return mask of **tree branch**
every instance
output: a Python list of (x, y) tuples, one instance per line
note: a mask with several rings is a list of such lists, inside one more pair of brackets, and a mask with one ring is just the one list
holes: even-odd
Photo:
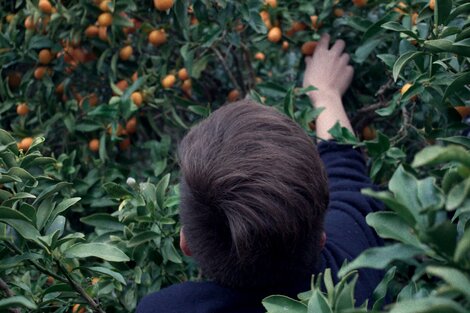
[(242, 90), (240, 87), (240, 86), (233, 75), (225, 60), (221, 54), (216, 48), (213, 47), (209, 48), (213, 51), (223, 66), (230, 80), (236, 89), (242, 91)]
[[(1, 278), (0, 279), (0, 290), (3, 290), (7, 296), (7, 297), (11, 297), (15, 296), (15, 293), (11, 290), (6, 282)], [(21, 309), (19, 308), (9, 308), (9, 311), (13, 313), (21, 313)]]

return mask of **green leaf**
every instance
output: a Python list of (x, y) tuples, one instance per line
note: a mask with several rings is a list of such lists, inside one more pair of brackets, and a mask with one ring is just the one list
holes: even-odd
[(400, 216), (393, 212), (375, 212), (367, 215), (366, 220), (367, 224), (375, 229), (379, 236), (386, 239), (393, 239), (401, 242), (407, 244), (417, 247), (421, 248), (422, 245), (416, 235), (414, 231)]
[(158, 183), (156, 187), (156, 197), (157, 203), (159, 208), (162, 209), (164, 208), (164, 204), (166, 191), (169, 185), (170, 175), (171, 174), (166, 174)]
[(442, 24), (446, 25), (446, 22), (451, 12), (452, 8), (452, 1), (450, 0), (435, 0), (435, 3), (434, 16), (436, 28), (440, 25)]
[(465, 73), (458, 74), (454, 76), (455, 78), (447, 87), (442, 98), (441, 102), (444, 102), (444, 100), (453, 94), (457, 92), (462, 90), (466, 85), (470, 84), (470, 72), (463, 72)]
[(0, 300), (0, 310), (7, 312), (9, 308), (24, 307), (32, 310), (36, 310), (37, 309), (37, 305), (33, 302), (27, 298), (23, 296), (14, 296), (3, 299)]
[(399, 23), (394, 21), (390, 21), (382, 25), (381, 27), (385, 29), (390, 30), (397, 32), (403, 33), (407, 35), (416, 39), (419, 39), (419, 36), (407, 28), (406, 28)]
[(285, 296), (279, 295), (273, 295), (262, 299), (262, 303), (264, 307), (268, 313), (307, 313), (307, 306), (300, 302)]
[(459, 241), (455, 250), (454, 256), (454, 260), (457, 264), (462, 263), (469, 263), (470, 257), (470, 228), (468, 228), (465, 232), (462, 237)]
[(411, 51), (403, 54), (397, 59), (393, 67), (393, 75), (394, 81), (397, 81), (399, 75), (406, 64), (417, 57), (423, 55), (423, 52), (417, 51)]
[(41, 236), (38, 230), (32, 225), (28, 222), (26, 222), (22, 220), (16, 219), (0, 218), (0, 222), (6, 223), (7, 224), (14, 228), (23, 238), (37, 242), (37, 238)]
[(145, 231), (140, 233), (139, 233), (133, 237), (128, 241), (127, 245), (129, 248), (138, 246), (151, 240), (158, 238), (161, 235), (153, 231)]
[(458, 145), (460, 145), (468, 149), (470, 149), (470, 139), (469, 137), (461, 136), (455, 136), (451, 137), (441, 138), (436, 138), (436, 140), (452, 143)]
[(447, 267), (433, 266), (426, 267), (426, 272), (435, 276), (439, 277), (445, 281), (454, 288), (458, 290), (468, 298), (470, 298), (470, 280), (466, 274), (461, 271), (454, 268)]
[(415, 299), (410, 300), (396, 303), (389, 312), (391, 313), (468, 313), (468, 311), (455, 301), (446, 298), (438, 297)]
[(450, 211), (454, 210), (460, 206), (464, 201), (470, 193), (470, 177), (452, 187), (447, 196), (446, 207), (446, 209)]
[(385, 301), (385, 298), (387, 294), (388, 287), (391, 281), (394, 279), (397, 268), (398, 267), (392, 266), (387, 272), (382, 280), (377, 286), (374, 290), (372, 297), (373, 305), (373, 310), (378, 310), (382, 308)]
[(308, 303), (308, 308), (307, 312), (310, 313), (333, 313), (332, 309), (328, 303), (327, 299), (326, 298), (319, 290), (315, 290), (312, 295)]
[(74, 205), (82, 199), (79, 197), (73, 197), (75, 198), (66, 199), (60, 202), (55, 208), (51, 214), (51, 218), (53, 218), (70, 208), (70, 207)]
[(60, 182), (47, 188), (42, 191), (37, 197), (33, 204), (37, 204), (40, 201), (58, 192), (66, 187), (70, 186), (73, 184), (66, 182)]
[(414, 216), (408, 208), (396, 200), (390, 192), (385, 191), (377, 192), (371, 189), (361, 189), (362, 194), (381, 200), (387, 207), (395, 212), (405, 221), (411, 226), (414, 226), (416, 222)]
[(412, 175), (405, 170), (401, 164), (393, 175), (389, 183), (389, 190), (393, 192), (396, 199), (405, 206), (409, 209), (410, 213), (414, 216), (415, 220), (419, 220), (419, 213), (421, 205), (418, 198), (418, 180)]
[(113, 278), (119, 282), (124, 285), (126, 285), (126, 282), (124, 278), (121, 274), (110, 269), (103, 267), (99, 267), (95, 266), (93, 267), (82, 267), (91, 271), (96, 272), (107, 275)]
[(48, 221), (49, 218), (55, 206), (55, 202), (52, 201), (54, 197), (48, 197), (43, 200), (37, 209), (36, 218), (36, 225), (38, 229), (38, 230), (42, 230)]
[(80, 220), (82, 223), (93, 226), (100, 229), (106, 229), (118, 231), (122, 231), (124, 229), (124, 225), (119, 222), (118, 218), (117, 218), (106, 213), (97, 213), (84, 217), (83, 216)]
[(124, 198), (132, 197), (132, 193), (123, 187), (115, 183), (110, 182), (105, 184), (104, 183), (103, 187), (109, 195), (113, 198), (121, 199)]
[(338, 274), (339, 277), (343, 276), (349, 272), (361, 268), (385, 269), (391, 262), (399, 260), (407, 261), (424, 252), (424, 250), (408, 245), (398, 243), (387, 246), (371, 248), (363, 252), (354, 260), (352, 262), (341, 268)]
[(166, 238), (163, 244), (162, 250), (161, 251), (163, 258), (170, 261), (174, 263), (182, 263), (182, 259), (180, 255), (176, 249), (173, 244), (173, 238)]
[(430, 146), (425, 148), (416, 154), (412, 164), (413, 167), (420, 167), (426, 165), (432, 165), (449, 162), (453, 161), (461, 163), (470, 168), (470, 153), (465, 149), (463, 147), (451, 145), (446, 147), (436, 146)]
[(64, 254), (66, 258), (77, 258), (96, 257), (105, 260), (113, 262), (126, 262), (130, 260), (128, 256), (124, 252), (118, 248), (112, 245), (104, 243), (79, 243), (73, 245), (65, 250)]

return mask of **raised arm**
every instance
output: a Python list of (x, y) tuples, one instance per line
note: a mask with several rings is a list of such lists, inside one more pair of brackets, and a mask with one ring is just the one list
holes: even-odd
[(314, 86), (317, 90), (310, 92), (309, 95), (313, 106), (317, 108), (323, 107), (324, 111), (319, 116), (316, 121), (316, 128), (317, 136), (321, 139), (328, 140), (333, 138), (328, 132), (334, 125), (337, 121), (342, 126), (348, 128), (352, 133), (353, 130), (348, 117), (344, 109), (341, 98), (349, 86), (352, 80), (354, 71), (352, 66), (348, 65), (349, 61), (349, 55), (343, 52), (346, 45), (343, 40), (337, 40), (333, 46), (329, 48), (330, 35), (325, 34), (318, 43), (313, 56), (305, 58), (306, 66), (303, 83), (303, 87)]

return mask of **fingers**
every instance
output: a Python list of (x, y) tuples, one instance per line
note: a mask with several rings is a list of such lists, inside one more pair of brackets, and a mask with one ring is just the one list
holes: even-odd
[(347, 65), (349, 63), (350, 59), (350, 57), (348, 53), (344, 53), (340, 56), (339, 63), (339, 64), (343, 65)]
[(323, 49), (328, 50), (329, 47), (330, 35), (325, 33), (326, 34), (323, 34), (317, 46), (317, 49)]
[(345, 47), (345, 42), (342, 40), (340, 39), (335, 42), (335, 44), (331, 47), (331, 51), (336, 53), (337, 55), (341, 55)]

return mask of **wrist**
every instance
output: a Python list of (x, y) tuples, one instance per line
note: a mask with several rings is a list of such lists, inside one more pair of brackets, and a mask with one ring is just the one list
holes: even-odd
[(318, 90), (312, 91), (308, 93), (309, 98), (313, 101), (314, 107), (323, 102), (332, 103), (341, 103), (341, 95), (338, 91), (334, 90), (330, 90), (325, 89), (321, 90)]

